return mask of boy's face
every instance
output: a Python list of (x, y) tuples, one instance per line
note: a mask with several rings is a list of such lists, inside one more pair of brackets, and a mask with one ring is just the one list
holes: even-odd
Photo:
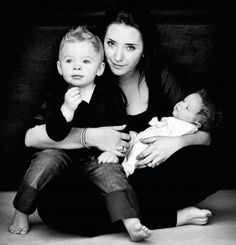
[(202, 107), (202, 99), (199, 94), (193, 93), (186, 97), (185, 98), (184, 100), (179, 102), (174, 106), (173, 113), (172, 113), (175, 118), (186, 121), (192, 123), (194, 123), (198, 121), (199, 117), (198, 113), (199, 113)]
[(100, 55), (96, 53), (92, 44), (87, 41), (78, 41), (71, 43), (65, 43), (61, 51), (60, 59), (57, 63), (57, 66), (59, 74), (62, 75), (65, 81), (72, 86), (85, 87), (93, 83), (96, 75), (100, 76), (103, 73), (105, 65), (101, 60)]

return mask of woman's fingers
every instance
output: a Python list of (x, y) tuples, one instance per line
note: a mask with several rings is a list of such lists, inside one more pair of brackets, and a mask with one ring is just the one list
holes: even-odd
[(137, 161), (136, 166), (138, 168), (143, 165), (147, 166), (151, 161), (152, 163), (153, 158), (154, 158), (153, 154), (151, 154), (147, 156), (146, 157), (139, 161)]
[(121, 133), (121, 139), (127, 141), (129, 141), (131, 138), (129, 134), (125, 133)]
[(121, 157), (125, 157), (126, 153), (121, 152), (117, 150), (114, 150), (113, 152), (116, 156)]
[(136, 167), (139, 168), (142, 166), (154, 167), (158, 165), (162, 162), (163, 162), (163, 158), (162, 154), (161, 154), (154, 149), (156, 148), (152, 145), (151, 145), (148, 147), (135, 158), (138, 160), (136, 164)]
[(130, 145), (129, 142), (125, 141), (126, 140), (121, 140), (121, 141), (118, 147), (120, 148), (123, 147), (121, 148), (125, 147), (127, 151), (127, 149), (128, 149)]
[(109, 127), (117, 131), (121, 131), (125, 129), (126, 125), (121, 125), (117, 126), (113, 126)]
[(157, 166), (162, 162), (164, 161), (159, 157), (161, 156), (157, 156), (150, 154), (150, 155), (142, 160), (137, 162), (136, 165), (137, 168), (151, 167), (153, 168)]
[(144, 151), (139, 154), (138, 155), (136, 158), (137, 160), (141, 160), (145, 158), (152, 153), (153, 150), (152, 147), (148, 146), (150, 147), (147, 147)]
[(115, 151), (113, 151), (115, 155), (122, 157), (124, 157), (126, 154), (129, 147), (129, 143), (125, 141), (121, 141), (119, 145), (117, 146)]
[(158, 136), (154, 136), (152, 137), (144, 138), (140, 138), (140, 141), (145, 144), (149, 144), (154, 142), (158, 140), (160, 137)]

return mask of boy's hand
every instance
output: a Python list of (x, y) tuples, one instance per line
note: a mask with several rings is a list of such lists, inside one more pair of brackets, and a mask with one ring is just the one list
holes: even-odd
[(103, 152), (98, 158), (98, 162), (99, 164), (104, 163), (118, 163), (119, 161), (118, 157), (113, 153), (111, 152)]
[(80, 89), (77, 87), (73, 87), (69, 89), (68, 89), (66, 93), (65, 94), (64, 101), (64, 105), (67, 109), (71, 111), (75, 111), (80, 103), (81, 103), (82, 99), (81, 98)]

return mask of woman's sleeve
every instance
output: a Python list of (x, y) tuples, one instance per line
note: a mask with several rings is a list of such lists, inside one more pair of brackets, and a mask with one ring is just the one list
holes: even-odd
[[(161, 77), (162, 85), (165, 95), (167, 95), (169, 102), (172, 106), (173, 107), (177, 102), (181, 100), (186, 96), (186, 92), (182, 85), (177, 81), (172, 73), (171, 73), (166, 69), (165, 68), (162, 72)], [(210, 133), (199, 130), (198, 132), (194, 134), (186, 135), (180, 137), (182, 140), (182, 147), (190, 145), (209, 145), (211, 140)]]
[(163, 69), (162, 73), (161, 74), (161, 83), (164, 93), (168, 98), (168, 100), (172, 107), (179, 101), (183, 99), (185, 96), (185, 92), (183, 87), (176, 79), (172, 73), (167, 69)]

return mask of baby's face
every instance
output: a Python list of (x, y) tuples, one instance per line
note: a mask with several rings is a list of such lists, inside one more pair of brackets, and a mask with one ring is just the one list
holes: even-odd
[(192, 123), (198, 121), (198, 114), (200, 111), (202, 107), (202, 99), (199, 94), (195, 93), (193, 93), (186, 97), (185, 98), (185, 99), (179, 102), (174, 106), (173, 113), (172, 113), (175, 118), (186, 121)]

